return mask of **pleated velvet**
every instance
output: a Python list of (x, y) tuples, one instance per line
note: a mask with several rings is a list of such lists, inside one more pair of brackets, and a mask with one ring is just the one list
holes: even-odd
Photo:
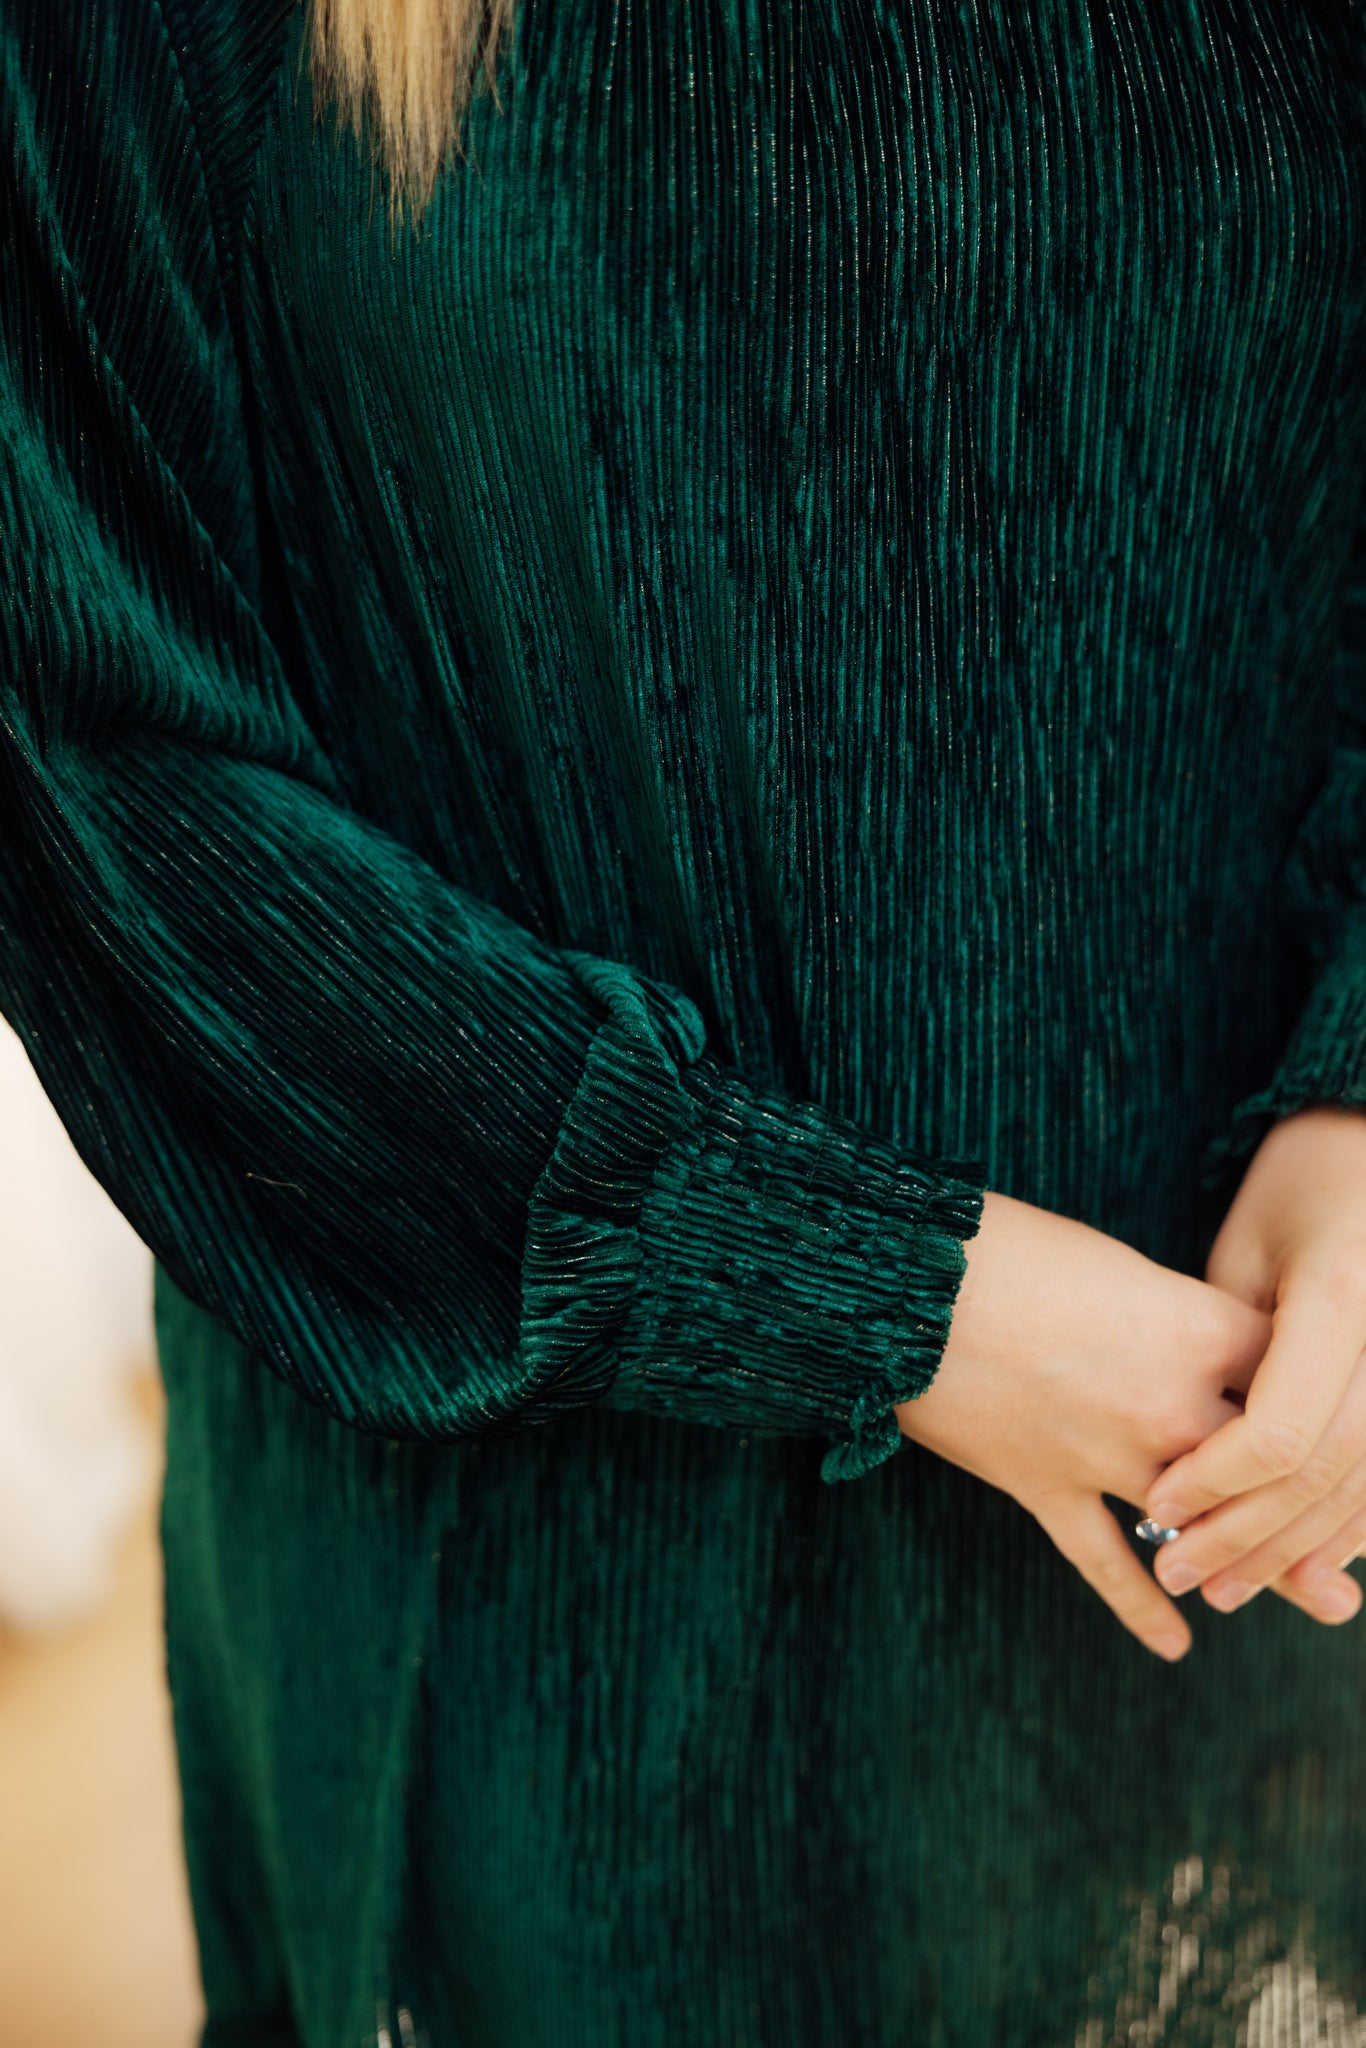
[(1264, 1597), (1231, 1618), (1197, 1610), (1192, 1655), (1157, 1668), (1011, 1500), (902, 1438), (892, 1410), (936, 1375), (986, 1187), (1075, 1216), (1196, 1273), (1245, 1163), (1273, 1120), (1318, 1101), (1366, 1111), (1366, 19), (1349, 0), (520, 0), (516, 36), (419, 224), (391, 220), (367, 143), (314, 111), (302, 7), (260, 0), (2, 0), (0, 23), (0, 1000), (83, 1157), (155, 1253), (158, 1342), (169, 1399), (166, 1631), (211, 2048), (701, 2048), (1052, 2048), (1366, 2040), (1366, 1641)]

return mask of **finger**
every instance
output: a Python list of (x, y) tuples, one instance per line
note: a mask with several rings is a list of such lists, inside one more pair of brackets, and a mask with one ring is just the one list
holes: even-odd
[(1144, 1511), (1166, 1526), (1181, 1526), (1232, 1496), (1269, 1483), (1297, 1470), (1317, 1447), (1342, 1398), (1366, 1339), (1366, 1302), (1340, 1289), (1331, 1289), (1304, 1278), (1287, 1291), (1275, 1315), (1272, 1338), (1250, 1388), (1244, 1412), (1166, 1468), (1152, 1487)]
[(1360, 1460), (1333, 1491), (1322, 1501), (1277, 1532), (1275, 1537), (1204, 1581), (1201, 1590), (1208, 1603), (1224, 1613), (1232, 1611), (1296, 1566), (1299, 1561), (1338, 1538), (1354, 1516), (1366, 1509), (1366, 1460)]
[(1156, 1436), (1163, 1445), (1159, 1456), (1135, 1459), (1135, 1470), (1122, 1476), (1111, 1473), (1102, 1488), (1127, 1500), (1139, 1501), (1151, 1492), (1159, 1475), (1171, 1469), (1180, 1455), (1193, 1450), (1210, 1435), (1243, 1412), (1247, 1390), (1266, 1351), (1272, 1327), (1271, 1318), (1230, 1299), (1219, 1305), (1218, 1317), (1201, 1352), (1180, 1375), (1177, 1401), (1165, 1404)]
[(1243, 1602), (1233, 1588), (1243, 1588), (1242, 1598), (1267, 1585), (1319, 1543), (1330, 1538), (1366, 1499), (1366, 1357), (1364, 1353), (1319, 1447), (1294, 1474), (1227, 1501), (1188, 1524), (1176, 1541), (1164, 1547), (1155, 1564), (1155, 1572), (1167, 1591), (1176, 1597), (1200, 1585), (1210, 1603), (1227, 1611)]
[(1329, 1569), (1312, 1585), (1304, 1585), (1292, 1574), (1283, 1575), (1270, 1589), (1324, 1625), (1339, 1625), (1354, 1618), (1362, 1606), (1362, 1589), (1359, 1581), (1349, 1572)]
[(1285, 1588), (1288, 1596), (1309, 1607), (1320, 1619), (1336, 1622), (1351, 1618), (1361, 1605), (1362, 1584), (1346, 1567), (1366, 1549), (1366, 1509), (1358, 1510), (1330, 1539), (1301, 1558), (1276, 1584)]
[(1160, 1658), (1174, 1662), (1190, 1649), (1191, 1633), (1183, 1617), (1133, 1552), (1116, 1519), (1099, 1496), (1069, 1495), (1062, 1504), (1051, 1502), (1031, 1510), (1054, 1543), (1131, 1632)]

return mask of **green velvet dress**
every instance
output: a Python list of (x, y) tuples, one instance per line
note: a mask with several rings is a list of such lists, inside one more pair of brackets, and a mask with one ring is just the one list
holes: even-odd
[(278, 0), (0, 0), (0, 999), (85, 1160), (155, 1253), (158, 1340), (169, 1397), (166, 1630), (211, 2048), (1265, 2048), (1366, 2040), (1366, 1623), (1327, 1629), (1269, 1593), (1228, 1618), (1188, 1600), (1195, 1648), (1166, 1667), (1129, 1636), (1016, 1502), (900, 1436), (890, 1409), (936, 1373), (985, 1187), (1068, 1213), (1192, 1274), (1270, 1121), (1314, 1101), (1366, 1108), (1366, 20), (1336, 0), (519, 0), (518, 33), (419, 227), (391, 227), (366, 140), (314, 116), (303, 10)]

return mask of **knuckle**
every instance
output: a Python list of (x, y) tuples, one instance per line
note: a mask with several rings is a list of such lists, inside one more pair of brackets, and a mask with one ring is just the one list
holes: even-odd
[(1350, 1534), (1344, 1539), (1335, 1539), (1307, 1555), (1298, 1556), (1287, 1561), (1281, 1567), (1279, 1581), (1296, 1593), (1307, 1594), (1312, 1586), (1320, 1581), (1326, 1569), (1337, 1569), (1351, 1542)]
[(1366, 1312), (1366, 1244), (1352, 1243), (1338, 1246), (1333, 1258), (1319, 1277), (1318, 1283), (1332, 1308), (1345, 1314)]
[(1281, 1478), (1297, 1472), (1309, 1458), (1315, 1446), (1301, 1425), (1282, 1417), (1274, 1417), (1252, 1423), (1249, 1430), (1247, 1449), (1258, 1469), (1268, 1478)]
[(1165, 1463), (1200, 1441), (1202, 1430), (1189, 1402), (1174, 1397), (1155, 1400), (1152, 1408), (1134, 1418), (1141, 1426), (1145, 1440)]
[(1354, 1226), (1320, 1236), (1313, 1244), (1301, 1247), (1288, 1262), (1282, 1280), (1284, 1291), (1306, 1296), (1311, 1295), (1337, 1309), (1349, 1311), (1366, 1309), (1366, 1233)]
[(1318, 1448), (1313, 1448), (1306, 1453), (1300, 1463), (1284, 1477), (1288, 1495), (1293, 1504), (1300, 1506), (1310, 1506), (1332, 1493), (1342, 1480), (1342, 1469), (1339, 1461), (1326, 1455)]
[(1212, 1288), (1187, 1308), (1183, 1335), (1186, 1345), (1199, 1361), (1214, 1365), (1226, 1361), (1234, 1351), (1234, 1335), (1232, 1317), (1222, 1305), (1217, 1291)]
[(1088, 1553), (1084, 1558), (1076, 1560), (1083, 1573), (1097, 1590), (1108, 1594), (1117, 1590), (1124, 1582), (1127, 1575), (1120, 1560), (1107, 1553), (1103, 1555)]

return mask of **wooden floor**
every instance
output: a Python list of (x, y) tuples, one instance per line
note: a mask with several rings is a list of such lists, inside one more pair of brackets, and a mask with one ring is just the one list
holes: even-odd
[[(179, 1810), (163, 1664), (160, 1561), (154, 1525), (159, 1476), (121, 1550), (113, 1599), (92, 1619), (43, 1642), (0, 1636), (0, 2048), (193, 2048), (201, 2006), (179, 1840)], [(146, 1399), (151, 1428), (159, 1419), (154, 1386)]]

